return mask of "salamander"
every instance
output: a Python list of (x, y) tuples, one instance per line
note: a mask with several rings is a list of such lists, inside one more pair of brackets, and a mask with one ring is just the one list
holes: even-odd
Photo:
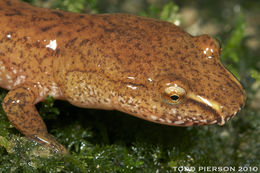
[(35, 106), (39, 102), (45, 100), (48, 95), (60, 100), (65, 100), (78, 107), (112, 110), (118, 110), (145, 120), (167, 125), (182, 126), (217, 124), (222, 125), (238, 112), (244, 104), (246, 98), (244, 89), (239, 82), (220, 62), (221, 46), (216, 39), (206, 34), (198, 36), (192, 36), (179, 27), (171, 23), (154, 19), (126, 14), (81, 14), (34, 7), (26, 3), (22, 3), (17, 0), (0, 0), (0, 87), (9, 90), (2, 103), (3, 108), (12, 125), (27, 137), (52, 149), (57, 152), (66, 152), (65, 148), (60, 144), (47, 131), (46, 125), (40, 116)]

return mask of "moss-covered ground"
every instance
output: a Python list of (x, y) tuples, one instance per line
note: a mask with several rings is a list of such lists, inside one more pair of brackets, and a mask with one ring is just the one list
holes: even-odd
[[(27, 173), (34, 172), (88, 172), (92, 173), (99, 172), (119, 173), (123, 172), (158, 173), (181, 172), (182, 167), (196, 167), (195, 172), (199, 172), (199, 166), (218, 166), (222, 168), (226, 166), (236, 167), (237, 173), (240, 166), (246, 172), (259, 172), (260, 166), (260, 72), (259, 31), (260, 21), (254, 20), (259, 13), (260, 5), (259, 1), (198, 1), (194, 2), (186, 1), (179, 1), (160, 3), (156, 1), (143, 1), (135, 8), (139, 10), (136, 14), (182, 23), (184, 9), (193, 9), (199, 15), (195, 20), (200, 20), (199, 29), (209, 23), (214, 25), (213, 33), (223, 44), (222, 62), (228, 68), (242, 81), (247, 93), (247, 102), (245, 108), (235, 117), (223, 126), (214, 125), (199, 127), (171, 127), (152, 123), (115, 111), (110, 111), (82, 109), (73, 106), (66, 102), (56, 101), (49, 97), (44, 103), (39, 103), (37, 107), (45, 121), (49, 130), (56, 138), (61, 143), (69, 150), (66, 156), (54, 155), (41, 146), (27, 139), (21, 134), (9, 123), (5, 114), (0, 107), (0, 172), (23, 172)], [(94, 0), (26, 0), (35, 5), (61, 9), (70, 11), (92, 13), (115, 12), (123, 12), (128, 1)], [(7, 91), (0, 90), (0, 101), (2, 101)], [(189, 31), (189, 25), (183, 24)], [(128, 9), (132, 9), (131, 4)], [(226, 172), (220, 170), (216, 172)]]

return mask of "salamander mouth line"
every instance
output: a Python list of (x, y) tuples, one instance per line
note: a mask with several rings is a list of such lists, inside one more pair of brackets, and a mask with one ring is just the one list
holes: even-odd
[[(204, 119), (199, 120), (195, 118), (195, 117), (191, 119), (193, 120), (185, 120), (181, 119), (175, 120), (171, 120), (167, 118), (158, 118), (157, 116), (151, 115), (150, 118), (151, 118), (150, 121), (151, 121), (167, 125), (182, 126), (189, 126), (193, 125), (197, 126), (210, 124), (214, 124), (219, 123), (217, 124), (221, 126), (223, 125), (234, 116), (236, 115), (238, 111), (242, 109), (240, 107), (239, 110), (235, 112), (232, 114), (225, 117), (226, 116), (221, 116), (217, 114), (218, 115), (216, 119), (209, 121), (205, 119)], [(191, 101), (195, 103), (195, 101), (191, 100)], [(214, 115), (216, 115), (215, 112)], [(199, 102), (198, 104), (200, 104)]]
[(241, 107), (236, 111), (231, 114), (226, 112), (223, 113), (222, 108), (223, 110), (223, 106), (216, 102), (211, 100), (209, 100), (199, 95), (196, 95), (192, 93), (190, 93), (186, 96), (188, 97), (186, 101), (187, 102), (192, 102), (192, 103), (197, 105), (203, 109), (208, 111), (212, 113), (214, 116), (215, 117), (214, 120), (199, 119), (194, 116), (193, 118), (185, 119), (181, 119), (179, 116), (177, 120), (172, 120), (165, 118), (159, 117), (152, 115), (150, 116), (151, 120), (152, 121), (156, 121), (156, 122), (168, 125), (183, 126), (198, 125), (209, 124), (213, 124), (218, 123), (218, 125), (223, 125), (231, 118), (236, 115), (239, 110), (241, 110)]

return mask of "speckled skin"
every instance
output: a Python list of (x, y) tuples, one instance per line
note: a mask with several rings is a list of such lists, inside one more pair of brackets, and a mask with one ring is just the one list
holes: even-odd
[[(124, 14), (85, 15), (33, 7), (15, 0), (0, 0), (0, 86), (9, 90), (2, 105), (11, 123), (26, 136), (46, 145), (59, 152), (65, 152), (64, 148), (47, 132), (45, 124), (35, 108), (35, 104), (45, 99), (48, 94), (57, 99), (66, 100), (79, 107), (107, 109), (115, 109), (138, 117), (147, 120), (163, 124), (182, 126), (212, 124), (217, 123), (221, 125), (240, 110), (245, 101), (245, 91), (232, 74), (221, 65), (219, 58), (221, 49), (214, 39), (207, 35), (192, 36), (173, 24), (152, 19)], [(178, 103), (171, 104), (165, 100), (164, 89), (170, 86), (177, 86), (185, 89), (185, 94)]]

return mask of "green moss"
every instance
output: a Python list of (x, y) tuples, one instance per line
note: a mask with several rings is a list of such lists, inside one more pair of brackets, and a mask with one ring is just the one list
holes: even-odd
[(51, 7), (53, 8), (57, 8), (62, 10), (74, 12), (83, 12), (81, 11), (86, 10), (88, 11), (92, 9), (93, 10), (97, 10), (97, 6), (98, 2), (97, 0), (57, 0), (53, 2)]
[(260, 72), (255, 69), (251, 69), (250, 74), (251, 72), (251, 77), (255, 79), (260, 82)]
[(159, 7), (155, 5), (151, 5), (146, 9), (141, 12), (140, 13), (141, 16), (151, 17), (153, 18), (157, 18), (161, 20), (164, 20), (169, 22), (176, 23), (176, 21), (179, 25), (180, 17), (179, 13), (179, 8), (175, 3), (171, 2), (170, 2), (160, 7)]
[(239, 62), (244, 54), (245, 51), (243, 46), (242, 42), (245, 37), (245, 33), (244, 35), (246, 24), (242, 13), (240, 15), (236, 17), (236, 25), (235, 27), (230, 34), (231, 36), (223, 46), (223, 51), (221, 57), (229, 64), (233, 64), (233, 66), (231, 66), (229, 65), (228, 67), (235, 76), (239, 78), (238, 68), (239, 64)]
[(180, 18), (179, 11), (179, 7), (175, 4), (172, 2), (170, 2), (166, 4), (163, 7), (163, 8), (160, 13), (160, 19), (163, 20), (173, 23), (176, 23), (178, 21), (179, 23)]

